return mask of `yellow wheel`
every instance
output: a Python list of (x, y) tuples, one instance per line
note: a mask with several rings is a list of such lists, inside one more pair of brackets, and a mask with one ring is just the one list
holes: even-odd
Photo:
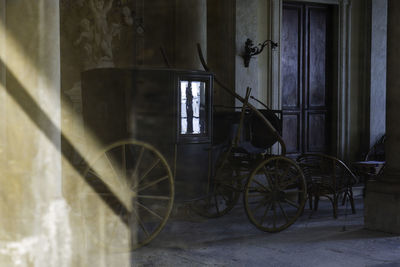
[(249, 219), (258, 229), (268, 232), (278, 232), (284, 230), (295, 222), (302, 213), (306, 199), (306, 182), (303, 173), (297, 164), (292, 160), (285, 157), (277, 156), (269, 158), (258, 164), (251, 174), (245, 187), (244, 198), (246, 213)]
[(121, 252), (133, 250), (146, 244), (155, 238), (165, 225), (171, 212), (174, 198), (174, 184), (172, 174), (167, 162), (160, 152), (152, 146), (146, 143), (134, 140), (125, 140), (113, 144), (104, 149), (91, 163), (84, 173), (86, 184), (81, 190), (79, 197), (81, 211), (86, 229), (91, 240), (104, 246), (108, 249)]

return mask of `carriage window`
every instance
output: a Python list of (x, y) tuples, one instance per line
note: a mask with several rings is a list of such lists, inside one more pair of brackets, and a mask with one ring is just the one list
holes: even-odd
[(181, 112), (180, 116), (181, 122), (181, 127), (180, 134), (202, 134), (206, 133), (206, 90), (206, 83), (198, 81), (180, 81), (180, 98)]

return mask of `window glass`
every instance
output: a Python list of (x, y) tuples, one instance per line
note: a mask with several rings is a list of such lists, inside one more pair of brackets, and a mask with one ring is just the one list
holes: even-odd
[(206, 133), (206, 101), (205, 90), (206, 86), (205, 82), (195, 81), (180, 81), (180, 99), (181, 111), (180, 118), (181, 122), (180, 133), (183, 134), (202, 134)]

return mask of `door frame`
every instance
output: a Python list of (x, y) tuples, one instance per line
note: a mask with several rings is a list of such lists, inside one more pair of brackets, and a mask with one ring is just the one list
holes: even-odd
[[(336, 113), (336, 130), (333, 136), (336, 136), (336, 153), (338, 157), (345, 160), (349, 158), (350, 152), (350, 146), (349, 148), (351, 127), (350, 121), (351, 115), (350, 102), (351, 52), (351, 0), (295, 0), (296, 2), (329, 4), (337, 6), (337, 12), (334, 19), (339, 22), (333, 27), (337, 34), (337, 58), (334, 59), (337, 63), (337, 80), (336, 88), (332, 88), (337, 100), (337, 108), (333, 107), (333, 112)], [(282, 109), (282, 93), (281, 60), (281, 49), (278, 45), (278, 49), (270, 55), (271, 61), (270, 80), (268, 84), (266, 95), (271, 96), (270, 100), (273, 107), (277, 109)], [(283, 4), (284, 0), (268, 0), (268, 11), (270, 27), (269, 38), (275, 41), (278, 40), (279, 44), (281, 43), (281, 35)]]

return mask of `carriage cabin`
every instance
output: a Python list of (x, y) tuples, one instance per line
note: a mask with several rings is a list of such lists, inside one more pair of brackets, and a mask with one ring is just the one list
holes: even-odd
[[(400, 135), (396, 109), (400, 104), (399, 43), (400, 2), (395, 0), (61, 0), (0, 0), (0, 109), (3, 119), (0, 124), (0, 266), (135, 266), (133, 249), (158, 241), (157, 236), (166, 225), (175, 223), (167, 220), (170, 215), (178, 219), (177, 228), (167, 227), (166, 232), (197, 227), (181, 226), (180, 220), (193, 211), (193, 201), (206, 200), (201, 207), (211, 218), (229, 212), (237, 201), (245, 208), (248, 219), (260, 230), (273, 232), (289, 227), (308, 210), (308, 191), (323, 185), (310, 186), (304, 177), (299, 158), (305, 154), (325, 154), (352, 174), (378, 140), (384, 140), (385, 164), (379, 175), (366, 184), (365, 197), (359, 196), (352, 208), (359, 216), (359, 228), (400, 235), (400, 171), (399, 167)], [(273, 218), (272, 227), (263, 227), (267, 212), (255, 219), (255, 211), (260, 207), (268, 207), (274, 216), (281, 212), (283, 224)], [(333, 193), (337, 207), (353, 198), (352, 183)], [(260, 174), (283, 178), (272, 187), (259, 184), (255, 177)], [(185, 237), (183, 248), (197, 238), (208, 245), (206, 237), (215, 238), (211, 230), (207, 233)], [(221, 187), (221, 180), (214, 180), (220, 172), (235, 178)], [(246, 265), (253, 260), (237, 254), (239, 265)], [(226, 233), (237, 226), (226, 219)], [(293, 209), (293, 216), (287, 213), (283, 203)], [(264, 195), (257, 206), (251, 199)], [(184, 264), (200, 264), (193, 259)], [(178, 263), (166, 261), (165, 266)]]

